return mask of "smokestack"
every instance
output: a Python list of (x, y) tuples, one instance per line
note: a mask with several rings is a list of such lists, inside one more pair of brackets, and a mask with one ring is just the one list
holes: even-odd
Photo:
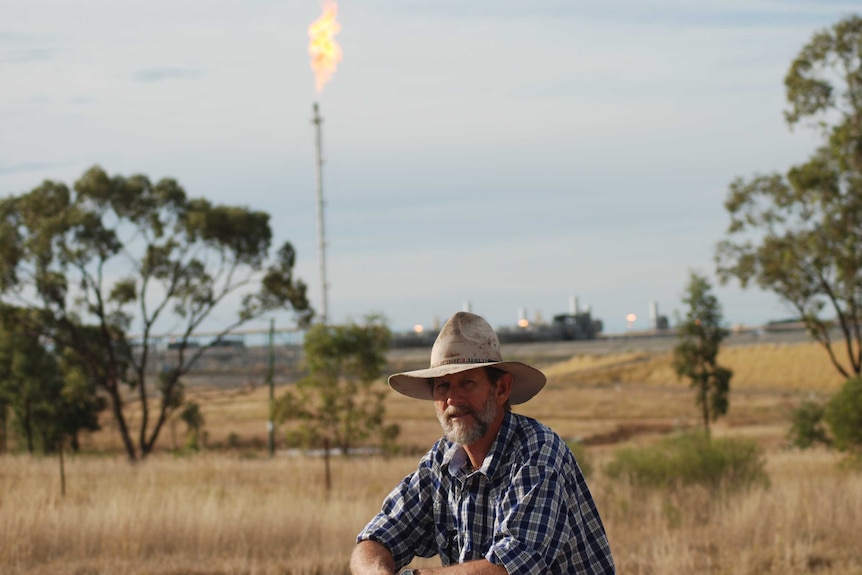
[(468, 301), (464, 301), (462, 307), (462, 311), (467, 312), (472, 312), (471, 305), (472, 304)]
[(651, 301), (649, 308), (649, 315), (650, 329), (654, 330), (658, 328), (658, 305), (656, 301)]
[(313, 107), (314, 116), (312, 122), (315, 126), (315, 148), (316, 152), (315, 173), (315, 180), (317, 207), (318, 252), (321, 296), (319, 315), (320, 320), (323, 324), (327, 323), (328, 316), (327, 303), (327, 293), (328, 287), (326, 277), (324, 221), (323, 209), (324, 205), (322, 183), (322, 149), (321, 126), (323, 121), (319, 113), (318, 103), (314, 102)]
[(578, 300), (577, 296), (572, 295), (574, 296), (570, 296), (569, 309), (570, 314), (575, 316), (578, 312)]

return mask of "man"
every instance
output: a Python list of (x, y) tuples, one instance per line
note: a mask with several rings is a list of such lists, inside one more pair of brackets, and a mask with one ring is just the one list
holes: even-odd
[(505, 575), (590, 574), (614, 574), (615, 569), (604, 527), (578, 464), (561, 437), (535, 420), (511, 412), (509, 406), (526, 402), (541, 390), (547, 380), (542, 372), (521, 362), (503, 362), (498, 337), (490, 325), (478, 315), (459, 311), (442, 328), (432, 348), (430, 368), (391, 375), (388, 382), (393, 389), (412, 398), (432, 400), (445, 434), (422, 459), (417, 470), (408, 476), (386, 497), (381, 510), (357, 536), (357, 544), (350, 560), (353, 575), (394, 575), (416, 557), (440, 556), (443, 568), (405, 570), (401, 575), (490, 574)]

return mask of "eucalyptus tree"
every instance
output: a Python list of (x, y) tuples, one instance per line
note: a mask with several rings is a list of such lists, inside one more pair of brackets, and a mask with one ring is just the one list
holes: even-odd
[[(183, 377), (208, 348), (190, 346), (195, 332), (215, 310), (235, 305), (237, 314), (224, 325), (214, 341), (247, 322), (276, 309), (292, 309), (299, 324), (309, 321), (311, 314), (304, 283), (293, 276), (296, 254), (290, 243), (283, 244), (271, 258), (272, 232), (268, 214), (242, 206), (216, 205), (204, 198), (190, 198), (176, 180), (167, 177), (154, 183), (144, 175), (110, 176), (97, 165), (85, 172), (71, 189), (63, 183), (46, 181), (29, 192), (0, 201), (0, 288), (3, 301), (40, 310), (42, 319), (50, 325), (56, 345), (74, 355), (73, 362), (106, 393), (127, 455), (132, 461), (152, 452), (164, 424), (184, 403)], [(154, 383), (148, 375), (147, 362), (153, 350), (155, 330), (165, 324), (178, 333), (177, 358), (173, 366), (159, 374)], [(141, 417), (135, 417), (136, 434), (130, 427), (123, 391), (124, 386), (135, 393)], [(132, 354), (127, 339), (133, 328), (140, 337), (140, 348)]]
[[(731, 218), (726, 239), (719, 243), (716, 254), (717, 270), (722, 283), (737, 279), (743, 287), (754, 284), (781, 297), (822, 346), (836, 370), (845, 378), (862, 373), (862, 202), (862, 17), (849, 16), (830, 28), (817, 32), (798, 54), (785, 78), (787, 104), (785, 118), (791, 129), (803, 123), (815, 128), (824, 142), (807, 161), (789, 169), (786, 173), (759, 174), (749, 179), (738, 178), (731, 184), (725, 207)], [(836, 328), (840, 334), (838, 342), (832, 340)]]
[(691, 272), (683, 300), (686, 305), (685, 316), (678, 326), (679, 342), (674, 349), (673, 358), (673, 366), (677, 375), (688, 379), (696, 392), (696, 402), (700, 409), (705, 431), (709, 437), (710, 422), (727, 413), (729, 406), (730, 381), (732, 377), (732, 371), (719, 365), (717, 361), (721, 343), (729, 335), (729, 331), (723, 326), (723, 316), (720, 303), (712, 291), (712, 287), (706, 277)]
[(345, 454), (371, 436), (380, 433), (384, 442), (395, 440), (399, 429), (384, 424), (386, 386), (379, 385), (392, 333), (380, 317), (370, 316), (364, 324), (350, 323), (346, 325), (317, 324), (306, 333), (304, 344), (304, 354), (309, 374), (277, 400), (275, 407), (275, 419), (281, 422), (292, 421), (297, 425), (292, 435), (297, 442), (307, 445), (333, 445)]

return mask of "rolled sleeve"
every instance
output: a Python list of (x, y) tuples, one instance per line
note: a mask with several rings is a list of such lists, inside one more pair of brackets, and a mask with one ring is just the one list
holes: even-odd
[(385, 499), (380, 511), (357, 536), (357, 542), (365, 540), (375, 541), (387, 547), (392, 554), (398, 569), (410, 563), (415, 556), (430, 557), (437, 553), (434, 543), (432, 509), (432, 504), (426, 495), (428, 491), (427, 485), (430, 480), (421, 468), (405, 478)]

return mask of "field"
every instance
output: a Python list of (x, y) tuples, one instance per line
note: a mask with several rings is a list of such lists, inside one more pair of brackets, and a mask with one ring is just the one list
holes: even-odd
[[(84, 438), (84, 454), (66, 458), (66, 495), (61, 497), (58, 459), (8, 455), (0, 459), (0, 568), (2, 574), (265, 575), (345, 573), (354, 535), (376, 511), (385, 493), (416, 465), (417, 455), (440, 435), (431, 404), (392, 394), (387, 400), (388, 417), (401, 426), (405, 456), (332, 459), (333, 490), (327, 495), (323, 488), (324, 469), (322, 459), (280, 452), (270, 459), (265, 450), (268, 391), (260, 384), (227, 389), (196, 385), (191, 393), (201, 405), (207, 422), (207, 447), (200, 454), (175, 456), (168, 449), (184, 442), (184, 426), (168, 426), (160, 443), (164, 449), (141, 464), (130, 465), (119, 452), (115, 431), (107, 423), (104, 431)], [(862, 573), (858, 530), (862, 522), (862, 473), (842, 467), (840, 455), (821, 450), (801, 452), (786, 448), (787, 412), (802, 398), (833, 393), (842, 383), (822, 351), (813, 344), (740, 346), (725, 349), (719, 361), (734, 370), (730, 413), (715, 426), (715, 435), (754, 438), (766, 449), (771, 486), (718, 501), (698, 490), (646, 493), (602, 476), (602, 466), (618, 447), (646, 444), (674, 430), (698, 425), (692, 392), (670, 372), (668, 352), (631, 350), (599, 355), (544, 356), (534, 350), (521, 357), (543, 368), (549, 376), (549, 386), (533, 400), (515, 410), (543, 420), (566, 438), (584, 442), (593, 471), (590, 484), (607, 528), (619, 574), (805, 574), (840, 575)], [(411, 359), (395, 358), (391, 368), (411, 367)], [(416, 561), (416, 566), (438, 565), (431, 559)]]

